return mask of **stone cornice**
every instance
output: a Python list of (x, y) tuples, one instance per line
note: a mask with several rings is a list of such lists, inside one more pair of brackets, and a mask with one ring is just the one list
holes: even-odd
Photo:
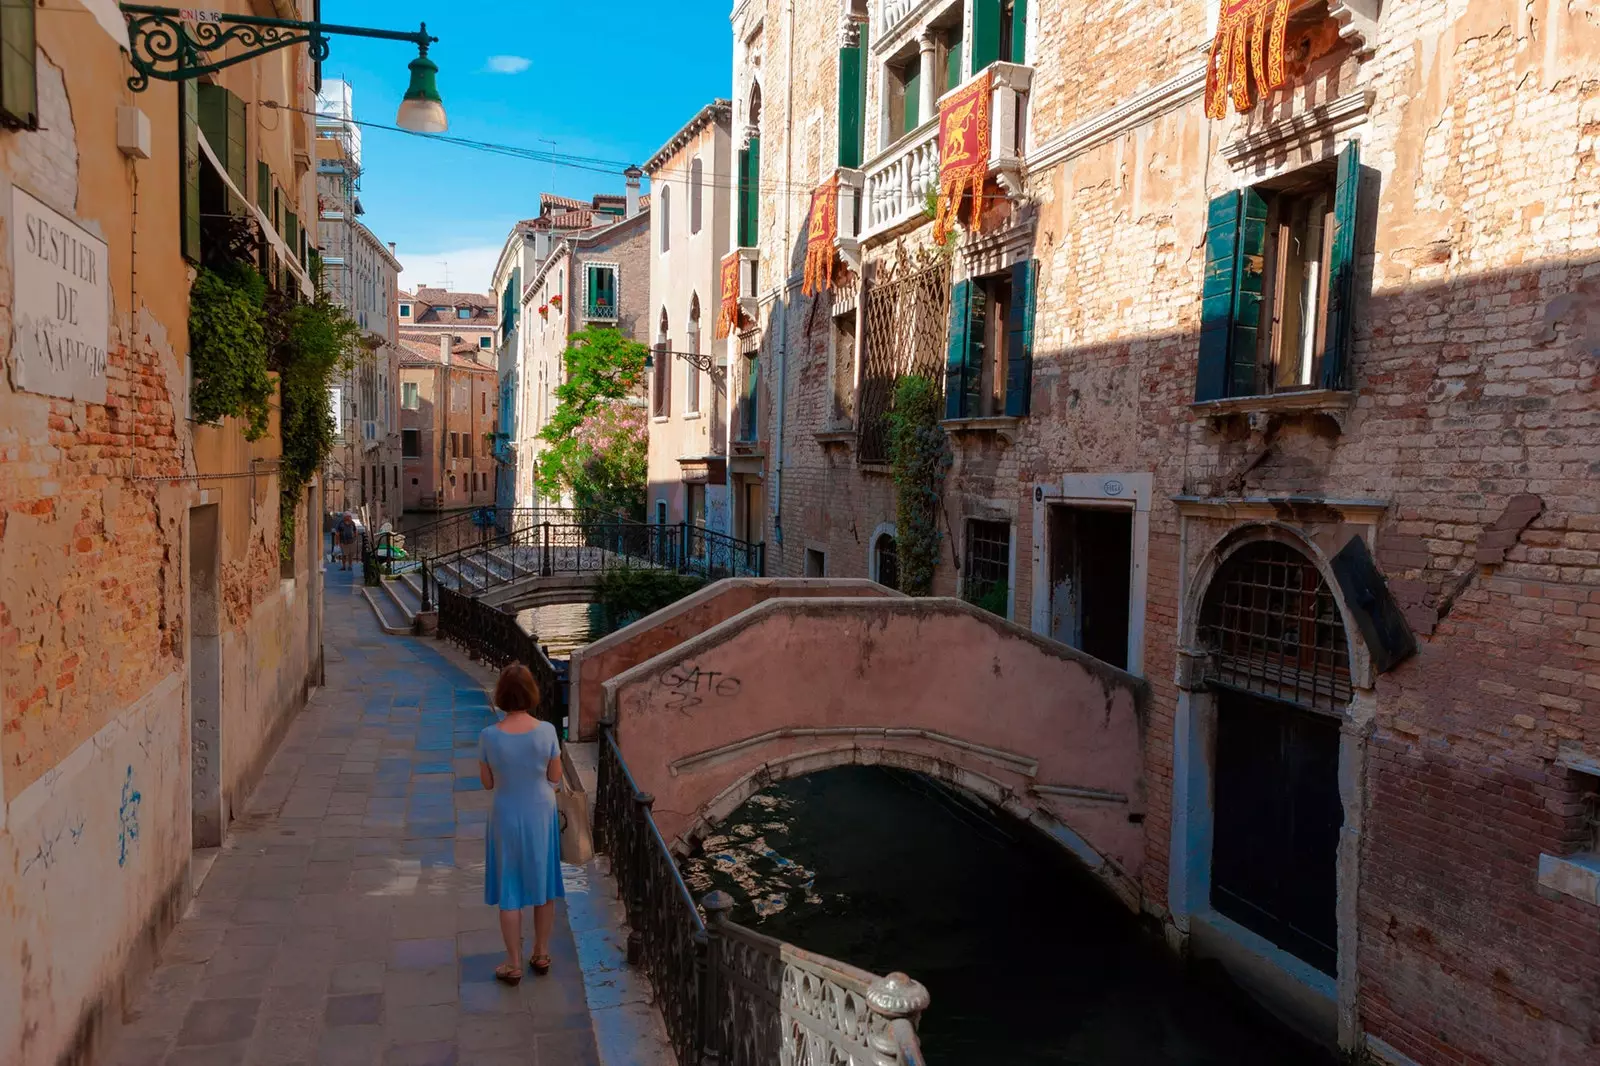
[(1224, 144), (1220, 152), (1231, 167), (1236, 170), (1267, 162), (1287, 151), (1314, 147), (1365, 123), (1376, 94), (1369, 89), (1351, 93), (1330, 102), (1313, 107)]

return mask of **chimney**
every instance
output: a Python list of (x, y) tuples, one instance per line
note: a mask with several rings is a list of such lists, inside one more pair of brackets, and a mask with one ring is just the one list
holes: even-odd
[(388, 247), (391, 255), (395, 255), (397, 251), (396, 242), (388, 242)]
[(631, 218), (637, 215), (640, 209), (640, 197), (642, 170), (636, 166), (630, 166), (624, 172), (626, 180), (626, 217)]
[(451, 364), (451, 355), (454, 339), (452, 335), (446, 334), (441, 336), (440, 343), (441, 355), (442, 363), (447, 366)]

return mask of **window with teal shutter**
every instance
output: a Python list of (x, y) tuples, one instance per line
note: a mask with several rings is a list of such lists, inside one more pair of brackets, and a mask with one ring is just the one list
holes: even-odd
[(754, 247), (759, 239), (759, 202), (760, 138), (751, 136), (747, 147), (741, 151), (738, 178), (739, 218), (738, 235), (740, 247)]
[(1008, 0), (1009, 12), (1002, 10), (1002, 17), (1007, 19), (1009, 30), (1000, 53), (1003, 60), (1018, 64), (1027, 63), (1026, 34), (1027, 12), (1027, 0)]
[(1350, 144), (1341, 153), (1336, 163), (1320, 164), (1255, 187), (1229, 192), (1211, 202), (1208, 213), (1195, 396), (1197, 402), (1303, 390), (1349, 388), (1348, 367), (1354, 308), (1360, 171), (1356, 145)]
[(940, 95), (959, 86), (962, 82), (962, 56), (963, 32), (962, 27), (958, 22), (948, 33), (945, 44), (945, 67)]
[(860, 31), (862, 39), (860, 46), (841, 48), (839, 52), (838, 77), (838, 166), (854, 168), (861, 166), (863, 149), (862, 141), (864, 122), (864, 92), (863, 73), (866, 30), (863, 24)]
[(1004, 411), (1007, 416), (1020, 417), (1030, 414), (1036, 265), (1031, 259), (1013, 265), (1011, 272), (1010, 305), (1006, 326), (1008, 333)]
[(951, 317), (948, 344), (945, 388), (946, 402), (945, 419), (955, 419), (966, 417), (967, 370), (969, 343), (969, 327), (971, 315), (972, 283), (966, 279), (953, 285), (951, 300)]
[(920, 111), (921, 84), (924, 73), (921, 68), (920, 55), (907, 60), (903, 68), (903, 85), (904, 115), (903, 126), (899, 132), (903, 134), (915, 129), (921, 124), (922, 118)]

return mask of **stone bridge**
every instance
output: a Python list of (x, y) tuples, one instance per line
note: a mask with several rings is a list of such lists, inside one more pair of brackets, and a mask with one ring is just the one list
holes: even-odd
[(639, 787), (654, 796), (656, 822), (674, 850), (684, 853), (750, 796), (774, 782), (846, 764), (889, 765), (917, 771), (975, 795), (1039, 827), (1081, 860), (1132, 908), (1138, 907), (1145, 799), (1141, 754), (1148, 696), (1146, 683), (1105, 663), (955, 599), (914, 599), (889, 596), (771, 596), (603, 681), (605, 711)]

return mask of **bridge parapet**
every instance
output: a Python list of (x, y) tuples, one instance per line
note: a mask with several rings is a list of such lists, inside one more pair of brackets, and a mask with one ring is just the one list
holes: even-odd
[(886, 764), (915, 770), (970, 792), (1045, 830), (1106, 882), (1131, 907), (1137, 907), (1145, 802), (1142, 748), (1148, 686), (1128, 673), (958, 600), (855, 597), (769, 598), (603, 682), (606, 712), (641, 789), (655, 795), (657, 823), (680, 854), (757, 791), (777, 781), (844, 764)]
[(595, 739), (604, 704), (603, 682), (641, 663), (667, 651), (767, 599), (795, 597), (898, 597), (902, 594), (866, 579), (810, 578), (730, 578), (713, 583), (680, 600), (572, 653), (571, 660), (572, 689), (568, 716), (572, 735), (586, 741)]

